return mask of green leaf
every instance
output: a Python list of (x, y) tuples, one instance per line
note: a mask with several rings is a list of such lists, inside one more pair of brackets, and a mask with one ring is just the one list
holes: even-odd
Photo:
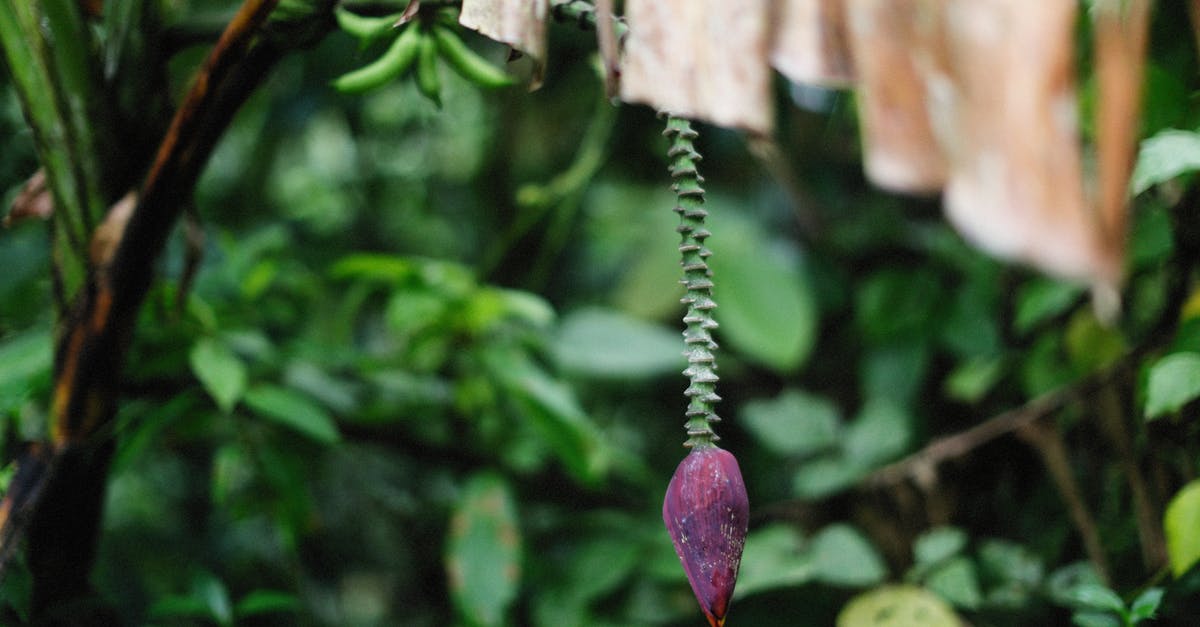
[(1052, 572), (1046, 581), (1045, 589), (1052, 601), (1060, 605), (1072, 605), (1072, 591), (1076, 588), (1083, 585), (1092, 585), (1103, 586), (1102, 580), (1092, 564), (1086, 561), (1079, 561), (1059, 568)]
[(938, 340), (959, 358), (979, 359), (996, 355), (1000, 352), (1003, 342), (1000, 336), (998, 295), (994, 286), (998, 282), (989, 275), (982, 277), (978, 275), (963, 277), (970, 282), (963, 285), (954, 296), (946, 319), (938, 331)]
[(482, 627), (503, 625), (508, 608), (516, 597), (521, 577), (521, 539), (513, 496), (504, 478), (492, 472), (483, 472), (473, 476), (464, 488), (450, 522), (445, 559), (449, 591), (461, 616), (470, 625)]
[(1092, 611), (1079, 611), (1072, 614), (1072, 624), (1078, 627), (1121, 627), (1122, 623), (1119, 619), (1111, 614)]
[(1004, 360), (1000, 358), (973, 358), (965, 361), (958, 365), (947, 377), (944, 385), (947, 396), (953, 399), (969, 403), (975, 403), (982, 399), (1004, 375)]
[(577, 626), (590, 625), (594, 620), (589, 614), (586, 602), (572, 595), (569, 589), (557, 588), (551, 588), (533, 596), (531, 600), (532, 606), (533, 625), (564, 625)]
[(1173, 498), (1165, 511), (1164, 524), (1169, 559), (1174, 575), (1178, 578), (1200, 559), (1200, 480), (1193, 480), (1181, 489)]
[(194, 595), (203, 601), (209, 611), (209, 615), (221, 626), (233, 626), (233, 610), (229, 593), (224, 583), (214, 575), (206, 573), (198, 576), (193, 585)]
[(919, 565), (937, 563), (959, 554), (965, 549), (968, 540), (966, 532), (956, 527), (939, 527), (926, 532), (917, 538), (913, 545), (914, 560)]
[(678, 373), (687, 366), (681, 351), (683, 345), (679, 334), (659, 325), (643, 321), (610, 309), (584, 308), (571, 313), (564, 318), (553, 350), (562, 369), (572, 373), (600, 378), (623, 379), (638, 379), (669, 373)]
[(903, 341), (896, 343), (873, 347), (862, 361), (862, 397), (867, 398), (888, 398), (901, 405), (908, 406), (923, 384), (929, 360), (929, 344), (922, 342)]
[(815, 578), (832, 585), (854, 587), (873, 585), (883, 580), (887, 571), (882, 559), (876, 549), (862, 534), (852, 527), (842, 524), (833, 524), (824, 528), (814, 537), (810, 548)]
[(806, 275), (801, 270), (797, 254), (792, 250), (773, 247), (750, 229), (744, 229), (734, 241), (722, 240), (711, 243), (716, 252), (710, 261), (714, 274), (714, 297), (718, 304), (716, 318), (721, 326), (717, 334), (719, 342), (722, 338), (748, 358), (780, 372), (792, 372), (806, 360), (816, 340), (817, 313)]
[(993, 581), (1018, 584), (1022, 587), (1031, 589), (1041, 584), (1044, 576), (1044, 570), (1040, 559), (1028, 549), (1016, 543), (1005, 540), (990, 539), (983, 542), (979, 549), (979, 561), (984, 577)]
[(967, 609), (975, 609), (979, 606), (983, 599), (978, 577), (975, 566), (968, 558), (960, 556), (950, 559), (930, 572), (924, 581), (925, 586), (956, 606)]
[(1025, 354), (1018, 367), (1023, 391), (1029, 397), (1037, 396), (1062, 386), (1076, 379), (1079, 375), (1067, 361), (1061, 342), (1061, 335), (1057, 333), (1044, 333), (1037, 337), (1033, 345)]
[(838, 615), (837, 627), (958, 627), (963, 624), (952, 608), (934, 594), (918, 587), (907, 585), (889, 585), (880, 587), (860, 595), (851, 600)]
[(211, 613), (205, 602), (201, 599), (191, 596), (174, 595), (159, 599), (152, 604), (147, 612), (149, 616), (156, 619), (177, 618), (211, 618)]
[(811, 553), (803, 550), (803, 539), (796, 529), (788, 525), (777, 523), (754, 531), (747, 536), (734, 597), (739, 598), (776, 588), (797, 586), (812, 580), (816, 573)]
[(1156, 203), (1139, 203), (1129, 240), (1129, 267), (1136, 268), (1157, 267), (1174, 249), (1173, 231), (1170, 212)]
[(612, 591), (625, 581), (644, 558), (642, 547), (628, 536), (597, 538), (586, 543), (573, 554), (570, 561), (571, 592), (581, 600), (589, 601)]
[(1153, 587), (1146, 590), (1131, 602), (1129, 615), (1131, 623), (1135, 625), (1142, 621), (1154, 618), (1164, 596), (1165, 592), (1163, 588)]
[(1068, 310), (1079, 298), (1085, 289), (1081, 285), (1042, 278), (1037, 278), (1024, 283), (1018, 290), (1016, 298), (1016, 309), (1014, 327), (1019, 333), (1026, 333), (1039, 324)]
[(872, 275), (857, 292), (855, 311), (856, 323), (865, 335), (873, 341), (901, 340), (908, 341), (925, 337), (936, 320), (934, 313), (939, 302), (941, 289), (936, 279), (928, 272), (885, 270)]
[(32, 331), (6, 338), (0, 345), (0, 390), (0, 411), (9, 411), (18, 407), (34, 394), (37, 387), (36, 383), (49, 384), (53, 355), (53, 340), (49, 331)]
[(1152, 186), (1172, 179), (1182, 174), (1200, 169), (1200, 135), (1194, 132), (1171, 129), (1162, 131), (1155, 135), (1142, 141), (1130, 185), (1133, 194), (1139, 194)]
[(266, 384), (252, 387), (245, 395), (245, 403), (257, 414), (294, 430), (321, 443), (331, 444), (341, 440), (335, 421), (324, 409), (304, 395), (288, 389)]
[(389, 301), (386, 314), (391, 330), (397, 334), (407, 338), (445, 321), (450, 304), (444, 296), (428, 288), (417, 286), (405, 286), (394, 293)]
[(190, 352), (189, 358), (192, 370), (222, 412), (229, 413), (245, 393), (247, 382), (247, 372), (245, 364), (228, 346), (214, 338), (206, 337), (197, 341)]
[(294, 594), (274, 590), (259, 589), (250, 592), (237, 603), (234, 609), (234, 615), (240, 618), (265, 614), (285, 613), (298, 612), (301, 607), (301, 602)]
[(213, 454), (210, 487), (213, 502), (222, 505), (227, 505), (232, 502), (233, 496), (252, 483), (255, 477), (254, 461), (246, 449), (246, 445), (242, 442), (234, 440), (229, 443), (221, 445)]
[(741, 409), (740, 418), (747, 429), (756, 436), (763, 446), (782, 455), (806, 456), (833, 447), (837, 444), (841, 425), (837, 407), (827, 399), (797, 390), (786, 390), (774, 399), (758, 399), (747, 402)]
[(1108, 367), (1117, 361), (1126, 351), (1126, 343), (1122, 334), (1115, 328), (1101, 324), (1089, 307), (1074, 314), (1069, 321), (1064, 338), (1065, 347), (1073, 365), (1080, 371), (1093, 371)]
[(43, 375), (51, 369), (52, 360), (53, 339), (49, 331), (41, 330), (27, 332), (5, 338), (0, 345), (0, 361), (4, 366), (0, 371), (0, 385), (6, 385), (12, 382), (24, 382), (30, 378)]
[(913, 436), (911, 420), (907, 412), (889, 400), (874, 399), (867, 402), (846, 431), (843, 446), (848, 460), (868, 469), (895, 458), (904, 452), (909, 446)]
[(348, 378), (335, 377), (315, 363), (297, 360), (289, 363), (285, 370), (283, 378), (286, 387), (299, 391), (319, 401), (325, 406), (343, 415), (351, 415), (357, 413), (359, 408), (359, 388)]
[(1145, 407), (1145, 419), (1152, 419), (1178, 410), (1191, 401), (1200, 396), (1200, 353), (1185, 352), (1172, 354), (1162, 358), (1151, 367), (1148, 376)]
[(149, 615), (156, 618), (207, 618), (222, 626), (233, 625), (232, 605), (225, 585), (211, 573), (197, 573), (193, 579), (191, 589), (187, 595), (173, 595), (158, 600), (150, 608)]
[(1165, 352), (1168, 354), (1182, 352), (1200, 352), (1200, 317), (1189, 317), (1182, 321), (1175, 331), (1171, 342)]
[(1190, 126), (1194, 123), (1190, 105), (1191, 90), (1185, 79), (1186, 73), (1176, 71), (1171, 67), (1147, 58), (1141, 90), (1142, 96), (1142, 112), (1140, 116), (1139, 125), (1145, 135), (1160, 133), (1165, 130), (1174, 127)]
[(1114, 591), (1103, 585), (1092, 583), (1082, 583), (1067, 590), (1063, 599), (1070, 604), (1080, 609), (1098, 610), (1113, 613), (1124, 616), (1126, 612), (1124, 601)]
[(510, 395), (520, 410), (520, 414), (543, 439), (572, 475), (586, 483), (595, 483), (605, 471), (605, 461), (598, 429), (581, 407), (572, 389), (549, 375), (522, 351), (509, 348), (493, 347), (483, 352), (482, 357), (490, 373)]
[(865, 473), (864, 469), (852, 460), (846, 459), (841, 455), (829, 455), (806, 462), (796, 472), (793, 479), (793, 489), (798, 497), (806, 499), (818, 499), (830, 496), (852, 486), (860, 480)]
[(587, 247), (595, 255), (588, 260), (592, 266), (616, 263), (609, 271), (615, 278), (610, 302), (618, 309), (645, 319), (678, 319), (682, 310), (679, 300), (684, 291), (677, 283), (682, 277), (678, 247), (681, 238), (675, 230), (680, 218), (670, 211), (647, 211), (646, 207), (671, 207), (675, 200), (668, 191), (657, 186), (650, 187), (598, 183), (589, 186), (587, 193), (589, 223)]
[(367, 253), (359, 253), (340, 258), (330, 269), (330, 277), (337, 279), (355, 279), (388, 283), (395, 283), (408, 278), (416, 274), (417, 270), (416, 264), (410, 259), (388, 255)]
[(507, 315), (526, 322), (538, 328), (545, 328), (550, 326), (554, 321), (557, 315), (553, 305), (537, 294), (519, 290), (494, 288), (487, 289), (498, 296)]

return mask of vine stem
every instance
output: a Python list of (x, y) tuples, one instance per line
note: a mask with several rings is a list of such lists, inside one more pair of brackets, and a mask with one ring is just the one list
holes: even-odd
[(711, 234), (705, 227), (704, 191), (701, 185), (704, 179), (698, 172), (697, 164), (702, 158), (693, 145), (698, 134), (685, 119), (668, 115), (664, 135), (671, 141), (668, 153), (673, 190), (677, 196), (674, 211), (680, 215), (680, 224), (677, 229), (681, 236), (680, 250), (686, 294), (680, 301), (686, 305), (684, 339), (688, 367), (683, 372), (691, 383), (684, 393), (689, 399), (686, 415), (687, 447), (704, 448), (714, 446), (718, 438), (711, 425), (719, 420), (713, 405), (722, 399), (714, 392), (717, 379), (714, 351), (718, 348), (711, 334), (718, 326), (712, 314), (717, 305), (712, 297), (712, 274), (706, 260), (712, 253), (703, 243)]

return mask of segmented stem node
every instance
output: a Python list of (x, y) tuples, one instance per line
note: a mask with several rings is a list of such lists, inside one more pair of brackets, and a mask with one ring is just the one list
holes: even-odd
[(682, 373), (689, 378), (690, 384), (684, 392), (689, 401), (686, 413), (687, 447), (710, 447), (719, 439), (711, 424), (720, 421), (714, 410), (714, 404), (721, 400), (714, 390), (718, 380), (714, 352), (718, 347), (711, 334), (718, 326), (711, 313), (717, 306), (711, 295), (713, 286), (712, 273), (706, 261), (713, 253), (703, 244), (711, 234), (704, 226), (705, 217), (703, 179), (696, 167), (702, 158), (693, 145), (698, 135), (687, 120), (668, 115), (665, 133), (671, 143), (667, 154), (670, 160), (669, 170), (676, 199), (674, 211), (680, 215), (680, 224), (677, 229), (681, 236), (679, 248), (684, 277), (681, 281), (687, 291), (681, 301), (686, 306), (684, 340), (688, 366)]

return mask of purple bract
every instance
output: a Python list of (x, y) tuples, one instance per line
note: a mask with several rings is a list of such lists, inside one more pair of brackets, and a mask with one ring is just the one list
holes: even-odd
[(713, 445), (691, 450), (678, 466), (668, 486), (663, 507), (663, 518), (692, 588), (711, 626), (716, 627), (723, 625), (738, 573), (748, 525), (748, 497), (736, 458), (728, 452)]

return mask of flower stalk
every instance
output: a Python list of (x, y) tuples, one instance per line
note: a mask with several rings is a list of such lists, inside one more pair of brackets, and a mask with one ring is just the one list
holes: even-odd
[(712, 297), (712, 274), (706, 262), (711, 253), (704, 243), (711, 233), (705, 228), (704, 190), (701, 186), (703, 179), (696, 167), (702, 156), (695, 150), (694, 141), (698, 134), (685, 119), (668, 116), (665, 134), (671, 142), (668, 154), (670, 161), (669, 171), (673, 181), (672, 188), (676, 195), (675, 211), (682, 218), (677, 230), (681, 235), (680, 250), (686, 294), (680, 301), (686, 305), (684, 340), (688, 367), (683, 373), (691, 383), (684, 393), (690, 399), (686, 412), (687, 447), (703, 448), (713, 446), (718, 439), (711, 424), (720, 421), (713, 406), (722, 399), (715, 393), (715, 385), (718, 380), (714, 352), (718, 347), (711, 334), (719, 326), (711, 314), (717, 305)]
[(681, 300), (686, 306), (684, 340), (688, 366), (684, 373), (691, 383), (684, 393), (688, 399), (686, 427), (690, 452), (679, 464), (667, 488), (663, 506), (663, 518), (688, 580), (710, 627), (723, 627), (736, 581), (748, 528), (749, 508), (746, 490), (735, 456), (717, 446), (712, 423), (719, 421), (713, 405), (721, 400), (715, 392), (716, 376), (714, 329), (718, 326), (712, 314), (717, 305), (712, 297), (713, 280), (706, 260), (712, 254), (703, 244), (711, 234), (705, 227), (704, 191), (697, 165), (701, 158), (693, 143), (698, 135), (684, 119), (669, 116), (664, 134), (672, 141), (668, 153), (676, 200), (674, 211), (680, 215), (680, 252), (686, 293)]

